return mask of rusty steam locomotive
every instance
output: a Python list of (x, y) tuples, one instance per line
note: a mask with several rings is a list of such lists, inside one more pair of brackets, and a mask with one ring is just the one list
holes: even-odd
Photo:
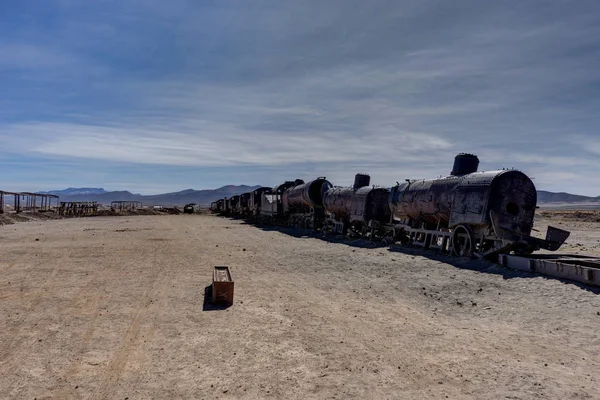
[(434, 179), (406, 180), (390, 188), (371, 186), (369, 175), (356, 174), (353, 187), (334, 187), (324, 176), (306, 183), (302, 180), (288, 181), (274, 188), (263, 187), (242, 195), (221, 199), (210, 205), (213, 211), (222, 215), (246, 218), (261, 222), (288, 225), (320, 231), (361, 236), (391, 242), (411, 243), (427, 248), (435, 248), (460, 256), (490, 257), (503, 252), (526, 254), (540, 249), (557, 250), (569, 236), (569, 232), (552, 227), (548, 228), (545, 240), (531, 236), (538, 194), (531, 179), (519, 170), (503, 170), (478, 172), (479, 160), (475, 155), (462, 153), (456, 156), (450, 176)]

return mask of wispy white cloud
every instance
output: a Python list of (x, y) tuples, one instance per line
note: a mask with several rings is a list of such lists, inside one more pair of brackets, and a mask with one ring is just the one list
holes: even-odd
[(246, 131), (232, 125), (217, 124), (206, 121), (186, 121), (175, 131), (145, 126), (98, 126), (52, 123), (44, 123), (12, 125), (3, 129), (5, 146), (14, 150), (38, 153), (47, 155), (134, 163), (188, 166), (283, 165), (293, 163), (343, 163), (372, 158), (390, 160), (398, 155), (397, 148), (403, 148), (402, 156), (414, 159), (422, 152), (444, 150), (453, 147), (447, 140), (432, 135), (407, 132), (390, 129), (374, 133), (365, 132), (364, 136), (343, 138), (336, 132), (311, 132), (299, 133), (282, 141), (279, 132), (269, 131)]

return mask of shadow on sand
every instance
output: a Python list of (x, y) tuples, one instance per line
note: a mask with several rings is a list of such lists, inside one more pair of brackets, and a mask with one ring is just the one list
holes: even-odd
[(229, 305), (223, 305), (213, 304), (212, 301), (212, 284), (211, 284), (206, 287), (205, 286), (204, 294), (203, 311), (214, 311), (225, 310), (231, 306)]
[[(298, 228), (272, 225), (256, 224), (249, 222), (242, 222), (268, 232), (271, 231), (280, 232), (296, 238), (313, 238), (332, 243), (337, 243), (359, 248), (382, 248), (386, 247), (389, 252), (405, 254), (411, 256), (418, 256), (452, 265), (456, 268), (479, 272), (480, 273), (500, 275), (504, 279), (514, 279), (541, 278), (555, 280), (578, 287), (586, 291), (596, 294), (600, 294), (600, 288), (573, 281), (532, 272), (526, 272), (507, 268), (492, 261), (457, 257), (441, 253), (436, 250), (427, 250), (420, 247), (398, 244), (394, 244), (387, 246), (383, 243), (360, 238), (353, 239), (340, 235), (329, 235)], [(562, 255), (552, 255), (548, 257), (557, 258)]]
[(363, 248), (382, 248), (386, 246), (383, 243), (361, 238), (350, 238), (346, 236), (333, 234), (325, 234), (304, 229), (292, 227), (258, 224), (243, 222), (267, 232), (271, 231), (280, 232), (296, 238), (312, 238), (321, 240), (330, 243), (338, 243), (347, 245), (352, 247)]
[[(427, 250), (422, 248), (406, 245), (394, 244), (388, 247), (388, 251), (413, 256), (420, 256), (431, 260), (438, 261), (454, 266), (456, 268), (474, 271), (481, 273), (499, 275), (504, 279), (508, 280), (517, 278), (521, 279), (542, 278), (549, 280), (561, 281), (562, 283), (572, 285), (594, 294), (600, 294), (600, 287), (596, 287), (577, 282), (537, 273), (515, 270), (508, 268), (490, 260), (473, 259), (448, 255), (434, 250)], [(552, 258), (558, 258), (562, 255), (552, 255)]]

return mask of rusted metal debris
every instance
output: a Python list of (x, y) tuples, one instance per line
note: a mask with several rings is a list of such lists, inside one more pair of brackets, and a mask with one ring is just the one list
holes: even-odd
[(5, 205), (7, 205), (7, 198), (12, 198), (12, 205), (16, 214), (25, 211), (34, 211), (43, 212), (55, 210), (59, 205), (59, 196), (50, 194), (44, 194), (25, 192), (16, 192), (0, 191), (0, 213), (4, 213), (6, 210)]
[(98, 208), (98, 203), (94, 201), (95, 202), (61, 202), (59, 209), (59, 215), (67, 217), (75, 217), (92, 216), (97, 214)]
[(115, 210), (116, 211), (129, 211), (138, 209), (143, 208), (143, 206), (142, 202), (138, 201), (112, 201), (111, 204), (111, 209)]
[(600, 286), (600, 259), (581, 255), (561, 255), (557, 256), (549, 254), (522, 256), (503, 254), (499, 256), (499, 263), (510, 268), (523, 271), (537, 273), (575, 281), (596, 286)]

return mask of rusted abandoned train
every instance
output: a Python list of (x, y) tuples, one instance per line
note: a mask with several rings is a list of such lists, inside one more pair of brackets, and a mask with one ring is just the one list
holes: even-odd
[(532, 230), (537, 200), (537, 192), (531, 179), (518, 170), (504, 170), (477, 172), (479, 161), (474, 154), (459, 154), (455, 159), (454, 166), (449, 176), (437, 179), (421, 180), (408, 180), (391, 188), (390, 205), (395, 239), (428, 247), (434, 247), (451, 251), (456, 255), (469, 256), (474, 254), (483, 257), (501, 252), (529, 253), (539, 249), (557, 250), (567, 238), (570, 233), (550, 226), (544, 240), (530, 236)]
[(518, 170), (477, 171), (480, 160), (474, 155), (462, 153), (456, 156), (450, 176), (434, 179), (408, 180), (391, 188), (370, 186), (370, 176), (357, 173), (353, 187), (335, 187), (323, 177), (306, 183), (302, 180), (288, 181), (274, 188), (261, 188), (256, 191), (216, 202), (214, 210), (223, 215), (238, 216), (264, 222), (279, 223), (326, 232), (357, 235), (393, 242), (411, 243), (428, 248), (436, 248), (461, 256), (489, 257), (502, 252), (529, 253), (539, 249), (558, 250), (570, 233), (550, 226), (544, 239), (531, 237), (538, 194), (531, 179)]

